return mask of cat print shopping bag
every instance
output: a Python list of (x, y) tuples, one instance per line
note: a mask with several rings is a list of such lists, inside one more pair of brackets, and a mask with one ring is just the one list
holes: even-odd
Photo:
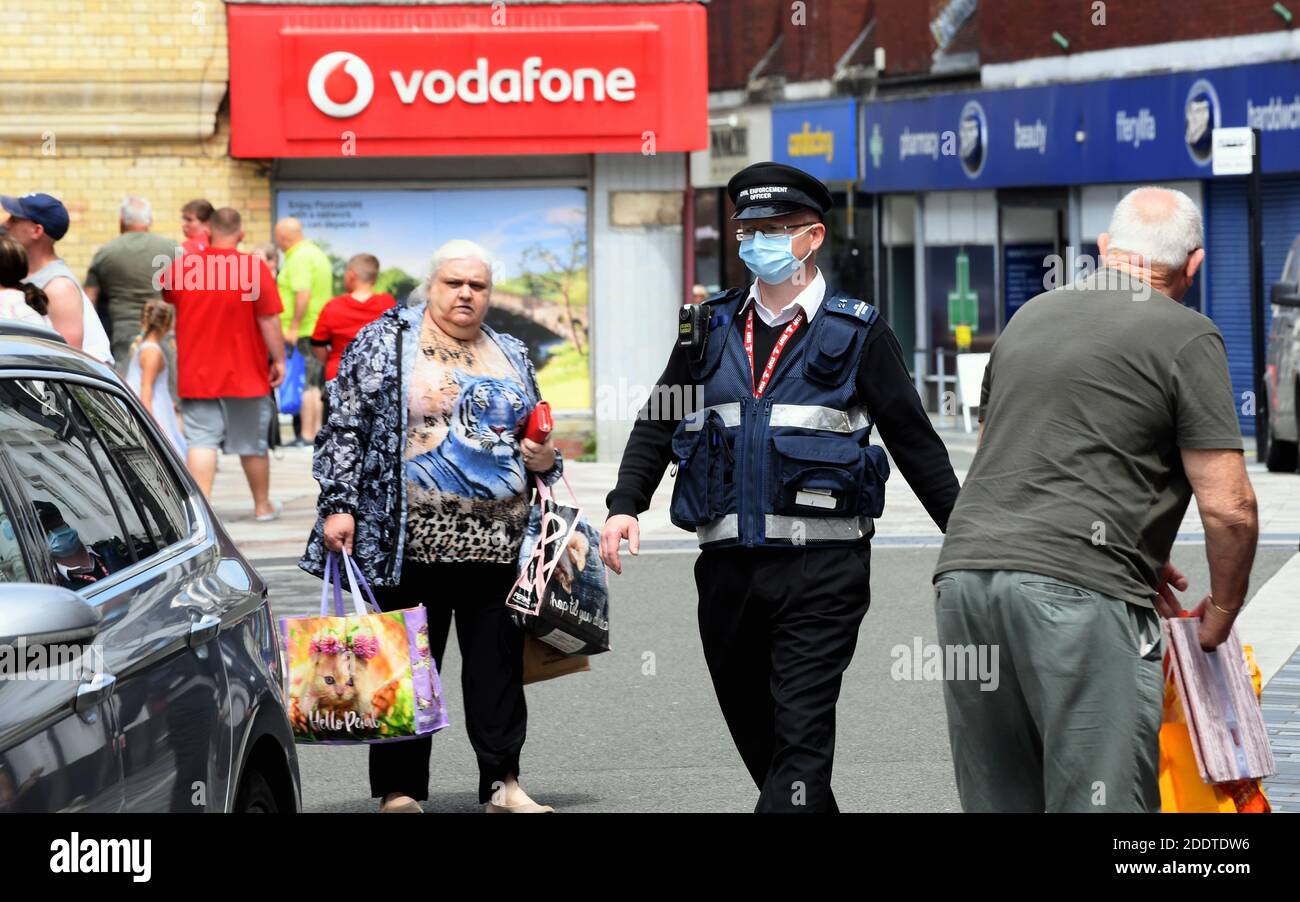
[[(427, 613), (423, 606), (381, 613), (360, 570), (347, 554), (329, 553), (326, 561), (319, 616), (282, 618), (281, 633), (286, 659), (290, 717), (296, 742), (337, 744), (397, 741), (424, 736), (445, 728), (449, 723), (438, 674), (428, 643)], [(340, 569), (346, 574), (354, 606), (353, 614), (344, 614)], [(356, 586), (359, 580), (371, 604), (367, 606)], [(334, 612), (329, 614), (329, 596), (333, 592)]]

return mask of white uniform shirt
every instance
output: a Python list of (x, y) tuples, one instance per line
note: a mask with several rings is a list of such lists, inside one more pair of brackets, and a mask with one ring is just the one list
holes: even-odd
[(759, 299), (759, 279), (751, 284), (748, 296), (739, 311), (743, 315), (749, 304), (753, 303), (757, 310), (759, 318), (769, 327), (786, 324), (794, 318), (797, 308), (802, 308), (809, 324), (818, 311), (824, 299), (826, 291), (826, 282), (818, 268), (815, 277), (792, 301), (776, 314), (771, 313)]

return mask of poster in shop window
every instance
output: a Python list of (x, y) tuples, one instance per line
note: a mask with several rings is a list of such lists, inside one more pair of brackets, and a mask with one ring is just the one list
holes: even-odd
[(589, 328), (587, 202), (585, 189), (560, 187), (487, 190), (329, 190), (301, 189), (278, 191), (276, 217), (294, 216), (303, 222), (305, 236), (323, 248), (334, 266), (335, 294), (341, 294), (345, 262), (356, 253), (371, 253), (379, 259), (381, 274), (375, 290), (391, 292), (402, 303), (420, 301), (434, 251), (446, 241), (465, 238), (484, 246), (494, 257), (494, 286), (486, 324), (526, 342), (537, 370), (541, 393), (557, 411), (590, 412), (592, 405)]
[(955, 350), (955, 331), (958, 326), (969, 326), (973, 334), (972, 351), (988, 351), (996, 335), (996, 311), (994, 291), (994, 247), (987, 245), (963, 245), (959, 246), (931, 246), (926, 248), (926, 285), (931, 337), (934, 346)]
[[(1009, 322), (1012, 316), (1028, 301), (1047, 290), (1053, 277), (1051, 266), (1056, 245), (1048, 243), (1029, 244), (1006, 244), (1003, 250), (1003, 289), (1005, 305), (1003, 322)], [(1062, 274), (1061, 278), (1068, 283), (1068, 274)]]

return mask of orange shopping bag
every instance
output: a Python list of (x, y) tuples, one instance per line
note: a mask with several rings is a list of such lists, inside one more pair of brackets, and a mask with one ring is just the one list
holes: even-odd
[[(1167, 652), (1164, 663), (1165, 681), (1163, 722), (1159, 734), (1159, 785), (1163, 813), (1270, 813), (1271, 809), (1259, 780), (1244, 780), (1230, 783), (1208, 784), (1201, 778), (1174, 675), (1170, 670)], [(1242, 646), (1257, 699), (1262, 692), (1262, 677), (1251, 646)]]

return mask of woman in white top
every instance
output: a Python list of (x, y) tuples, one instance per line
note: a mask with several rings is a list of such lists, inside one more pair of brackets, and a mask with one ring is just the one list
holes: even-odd
[(149, 301), (142, 313), (140, 338), (133, 344), (127, 374), (127, 382), (150, 412), (163, 433), (170, 439), (182, 458), (186, 456), (187, 445), (178, 424), (175, 410), (168, 386), (165, 355), (161, 346), (162, 339), (171, 331), (174, 321), (174, 307), (162, 301)]
[(48, 302), (44, 291), (36, 286), (23, 281), (27, 274), (28, 261), (24, 247), (9, 236), (0, 235), (0, 320), (14, 320), (53, 329), (52, 324), (47, 314)]

